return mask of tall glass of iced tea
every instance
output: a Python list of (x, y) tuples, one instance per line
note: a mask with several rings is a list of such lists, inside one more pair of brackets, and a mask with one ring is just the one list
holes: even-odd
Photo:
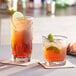
[(53, 38), (50, 34), (48, 38), (44, 36), (43, 36), (42, 40), (43, 38), (43, 47), (44, 55), (45, 63), (47, 66), (51, 66), (64, 65), (66, 62), (66, 41), (67, 37), (59, 35), (54, 35)]
[(12, 17), (11, 22), (12, 26), (11, 24), (11, 44), (13, 57), (15, 62), (21, 62), (19, 63), (28, 62), (30, 61), (30, 59), (32, 51), (32, 17), (24, 17), (22, 13), (18, 12), (14, 13), (14, 15)]

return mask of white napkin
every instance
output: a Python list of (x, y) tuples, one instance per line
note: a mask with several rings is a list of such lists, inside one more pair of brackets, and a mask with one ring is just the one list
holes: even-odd
[(66, 60), (66, 64), (62, 66), (48, 66), (46, 65), (42, 62), (39, 63), (43, 66), (43, 67), (47, 69), (50, 68), (72, 68), (76, 67), (76, 65), (72, 64), (69, 60)]
[(16, 65), (23, 66), (27, 66), (33, 64), (38, 63), (38, 60), (34, 59), (31, 59), (31, 61), (26, 63), (17, 63), (13, 61), (10, 59), (8, 60), (0, 61), (0, 64), (11, 65)]

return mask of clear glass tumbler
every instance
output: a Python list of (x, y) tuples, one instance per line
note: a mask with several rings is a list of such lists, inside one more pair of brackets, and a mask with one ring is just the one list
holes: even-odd
[(66, 62), (66, 43), (67, 37), (59, 35), (54, 35), (54, 40), (55, 41), (51, 42), (44, 36), (42, 37), (43, 43), (43, 49), (44, 55), (45, 63), (47, 66), (51, 66), (64, 65)]
[(32, 51), (32, 38), (33, 40), (32, 35), (32, 23), (33, 25), (32, 17), (26, 17), (27, 19), (27, 21), (23, 19), (18, 19), (13, 22), (11, 19), (11, 25), (12, 23), (11, 28), (11, 45), (12, 49), (13, 59), (15, 62), (23, 63), (24, 62), (29, 62), (30, 60), (31, 55)]

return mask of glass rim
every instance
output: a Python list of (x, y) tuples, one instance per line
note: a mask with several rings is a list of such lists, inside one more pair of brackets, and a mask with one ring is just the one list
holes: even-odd
[[(68, 37), (64, 35), (53, 35), (53, 37), (61, 37), (67, 39)], [(41, 37), (45, 37), (47, 36), (43, 36)]]
[(30, 16), (23, 16), (26, 18), (30, 20), (33, 20), (34, 17)]
[[(54, 40), (67, 40), (69, 38), (67, 36), (63, 35), (53, 35)], [(44, 39), (48, 40), (49, 39), (45, 36), (42, 36), (43, 41)]]
[(64, 35), (52, 35), (55, 37), (59, 37), (67, 39), (68, 37)]

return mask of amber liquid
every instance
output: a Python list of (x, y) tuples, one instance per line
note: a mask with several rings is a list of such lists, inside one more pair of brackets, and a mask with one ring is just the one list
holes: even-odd
[(46, 60), (46, 61), (51, 62), (64, 61), (64, 60), (66, 56), (65, 48), (60, 49), (59, 53), (56, 53), (55, 50), (46, 50), (48, 49), (44, 47), (44, 56)]
[(27, 58), (31, 56), (32, 50), (32, 35), (31, 24), (28, 28), (24, 28), (24, 30), (16, 30), (16, 29), (12, 23), (12, 29), (11, 36), (12, 34), (11, 39), (11, 41), (12, 53), (15, 59), (16, 58)]

